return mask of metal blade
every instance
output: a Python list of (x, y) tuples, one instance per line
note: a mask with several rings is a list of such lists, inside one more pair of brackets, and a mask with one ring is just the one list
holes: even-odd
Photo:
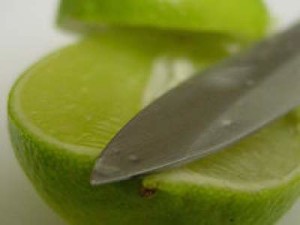
[(259, 44), (247, 52), (225, 61), (199, 75), (192, 78), (166, 94), (144, 109), (119, 132), (107, 146), (96, 163), (91, 179), (91, 184), (96, 185), (127, 179), (131, 177), (187, 163), (222, 149), (236, 142), (272, 121), (288, 112), (295, 107), (300, 104), (300, 24), (289, 30)]

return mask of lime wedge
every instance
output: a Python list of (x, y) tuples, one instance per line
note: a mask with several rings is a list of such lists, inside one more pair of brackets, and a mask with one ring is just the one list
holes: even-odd
[(254, 39), (262, 37), (265, 34), (266, 28), (269, 24), (269, 16), (264, 2), (260, 0), (179, 0), (86, 0), (61, 0), (60, 9), (58, 16), (58, 23), (62, 26), (73, 29), (81, 27), (88, 28), (93, 28), (105, 25), (137, 27), (152, 27), (160, 29), (165, 29), (198, 31), (203, 31), (227, 33), (238, 35), (248, 39)]
[(300, 159), (299, 112), (292, 113), (231, 148), (181, 168), (127, 181), (92, 188), (89, 179), (94, 162), (101, 150), (119, 129), (144, 106), (197, 71), (221, 59), (240, 48), (239, 42), (228, 37), (209, 34), (188, 34), (140, 31), (135, 33), (129, 30), (112, 30), (84, 40), (79, 43), (58, 51), (39, 62), (21, 76), (11, 91), (8, 108), (10, 132), (16, 155), (25, 172), (41, 195), (69, 224), (78, 225), (184, 225), (272, 225), (287, 211), (299, 195), (300, 187), (299, 171)]

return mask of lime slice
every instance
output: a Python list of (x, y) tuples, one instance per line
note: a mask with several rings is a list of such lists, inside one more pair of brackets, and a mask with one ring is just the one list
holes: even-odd
[(254, 39), (262, 37), (265, 33), (266, 28), (269, 23), (269, 15), (263, 1), (259, 0), (178, 0), (83, 0), (62, 0), (58, 17), (58, 21), (60, 25), (68, 28), (89, 27), (98, 27), (104, 25), (144, 27), (152, 27), (162, 29), (184, 30), (197, 31), (223, 32), (242, 36), (248, 39)]
[(233, 147), (220, 153), (180, 168), (153, 175), (98, 187), (90, 187), (89, 179), (93, 164), (100, 151), (120, 128), (145, 105), (198, 70), (218, 61), (240, 47), (238, 42), (227, 37), (207, 34), (197, 35), (173, 33), (118, 31), (112, 30), (84, 40), (79, 43), (56, 52), (42, 60), (26, 72), (16, 83), (11, 91), (8, 108), (10, 132), (16, 155), (26, 173), (38, 191), (49, 204), (71, 224), (76, 225), (141, 225), (180, 225), (184, 224), (195, 225), (272, 225), (289, 208), (298, 196), (300, 190), (299, 169), (300, 160), (299, 113), (294, 112)]

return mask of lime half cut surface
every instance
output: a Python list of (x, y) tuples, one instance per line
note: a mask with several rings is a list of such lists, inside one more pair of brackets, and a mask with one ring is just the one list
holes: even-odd
[(36, 64), (23, 74), (11, 90), (8, 107), (10, 132), (16, 155), (25, 172), (37, 190), (50, 206), (70, 224), (75, 225), (182, 225), (273, 225), (291, 206), (298, 197), (300, 189), (299, 169), (300, 161), (300, 149), (299, 112), (295, 111), (232, 147), (219, 153), (185, 166), (160, 173), (97, 187), (92, 187), (89, 182), (90, 176), (95, 160), (103, 148), (122, 126), (136, 114), (140, 109), (171, 88), (177, 85), (195, 72), (215, 63), (240, 48), (239, 42), (228, 37), (209, 34), (190, 34), (121, 30), (109, 30), (96, 36), (87, 38), (78, 43), (53, 53)]

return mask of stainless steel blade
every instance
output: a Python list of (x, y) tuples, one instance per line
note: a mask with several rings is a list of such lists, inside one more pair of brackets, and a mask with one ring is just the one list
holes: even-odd
[(91, 179), (91, 184), (96, 185), (127, 179), (131, 177), (187, 163), (222, 149), (236, 142), (272, 121), (288, 112), (295, 107), (300, 104), (300, 24), (259, 44), (247, 52), (225, 61), (218, 65), (189, 80), (166, 94), (144, 109), (121, 130), (107, 146), (96, 163)]

